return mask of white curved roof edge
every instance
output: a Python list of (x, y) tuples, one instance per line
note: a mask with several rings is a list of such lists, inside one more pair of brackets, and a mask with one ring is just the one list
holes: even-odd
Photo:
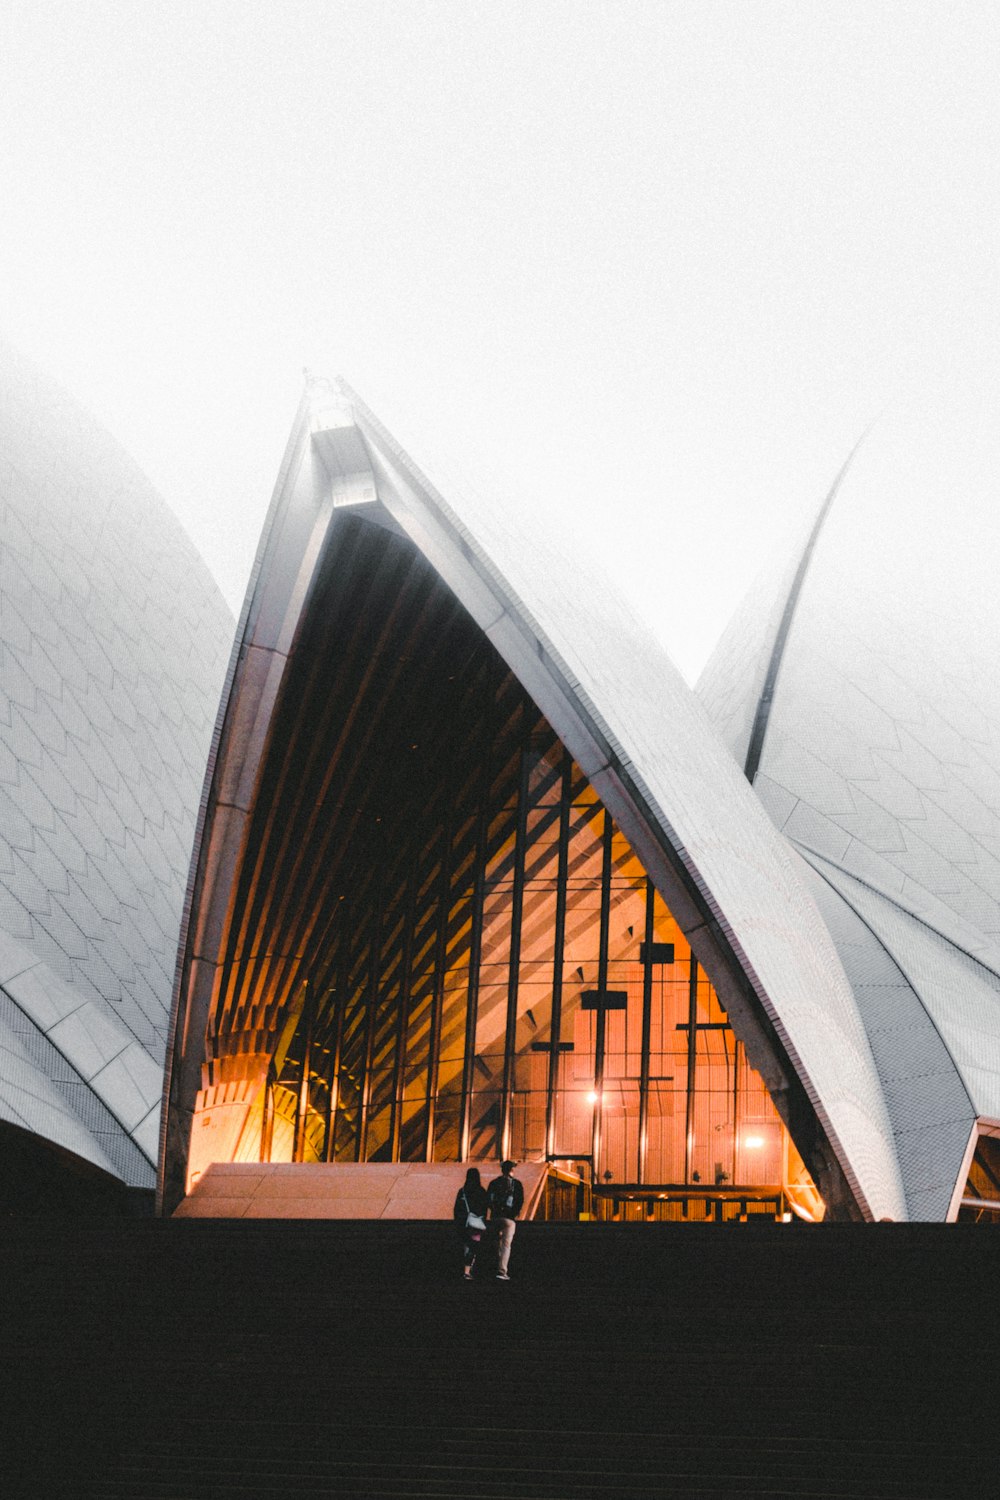
[[(155, 1166), (162, 1076), (156, 1062), (122, 1022), (110, 1010), (80, 996), (32, 951), (5, 933), (0, 933), (0, 988), (59, 1053), (81, 1081), (86, 1084), (150, 1164)], [(103, 1150), (95, 1143), (94, 1148), (102, 1155), (98, 1165), (106, 1165)], [(60, 1108), (69, 1109), (63, 1099)]]
[[(773, 739), (755, 787), (776, 824), (828, 877), (870, 925), (909, 980), (938, 1032), (980, 1120), (1000, 1116), (1000, 827), (998, 731), (1000, 707), (995, 669), (997, 532), (993, 520), (998, 467), (994, 386), (986, 383), (970, 403), (968, 391), (943, 414), (937, 403), (907, 401), (888, 415), (857, 465), (825, 531), (786, 658), (786, 675), (772, 722)], [(740, 631), (754, 622), (745, 617), (731, 627), (732, 662), (721, 656), (704, 673), (705, 701), (723, 713), (740, 669), (733, 669)], [(935, 1115), (954, 1150), (958, 1119), (948, 1119), (939, 1100)], [(775, 613), (774, 600), (759, 592), (757, 629)], [(897, 1112), (904, 1080), (892, 1080)]]
[[(935, 401), (906, 398), (881, 420), (876, 440), (866, 443), (824, 531), (791, 636), (772, 724), (774, 739), (757, 785), (780, 827), (866, 884), (872, 885), (980, 962), (1000, 974), (1000, 754), (1000, 704), (992, 648), (996, 631), (995, 572), (1000, 550), (993, 522), (998, 461), (994, 387), (986, 384), (973, 404)], [(705, 702), (725, 712), (725, 695), (710, 663), (703, 677)], [(774, 601), (757, 600), (762, 615), (774, 612)]]
[(870, 426), (855, 443), (822, 500), (794, 523), (784, 542), (778, 545), (738, 605), (705, 664), (694, 690), (716, 729), (752, 784), (757, 776), (783, 656), (812, 558), (828, 516), (858, 453), (869, 434)]
[(102, 1147), (47, 1076), (31, 1061), (17, 1037), (4, 1023), (0, 1021), (0, 1119), (18, 1126), (41, 1138), (65, 1149), (116, 1177), (118, 1173)]
[[(530, 516), (531, 535), (521, 530), (511, 508), (463, 497), (461, 513), (443, 497), (345, 382), (338, 386), (366, 440), (382, 502), (456, 592), (554, 725), (658, 882), (741, 1029), (743, 1003), (720, 968), (712, 926), (717, 925), (781, 1040), (862, 1208), (872, 1217), (906, 1218), (905, 1201), (889, 1121), (865, 1031), (848, 981), (820, 916), (793, 869), (787, 850), (666, 653), (602, 578), (589, 578), (586, 561), (566, 557), (566, 536), (547, 554), (537, 515)], [(657, 826), (689, 880), (687, 891), (649, 838), (648, 823)]]
[(975, 1114), (982, 1118), (1000, 1118), (1000, 1029), (995, 1022), (1000, 1006), (1000, 976), (896, 901), (832, 864), (812, 856), (813, 861), (822, 865), (828, 877), (879, 938), (918, 996), (940, 1035), (968, 1093)]
[[(236, 626), (207, 757), (182, 908), (163, 1075), (158, 1138), (156, 1212), (172, 1211), (171, 1193), (183, 1194), (183, 1184), (189, 1143), (187, 1139), (193, 1101), (200, 1085), (201, 1061), (196, 1042), (198, 1024), (206, 1019), (214, 974), (193, 955), (205, 949), (195, 925), (195, 897), (202, 885), (207, 887), (209, 912), (198, 911), (198, 927), (217, 926), (221, 920), (214, 878), (218, 871), (218, 858), (209, 859), (220, 819), (226, 823), (218, 842), (230, 850), (238, 844), (244, 830), (246, 810), (267, 737), (270, 714), (288, 656), (271, 641), (260, 651), (252, 650), (259, 629), (261, 596), (269, 584), (267, 561), (282, 550), (281, 522), (289, 507), (309, 441), (312, 403), (307, 382), (282, 456)], [(280, 620), (293, 632), (304, 597), (298, 574), (278, 588)], [(245, 774), (234, 777), (227, 752), (232, 739), (238, 739)], [(244, 688), (237, 722), (233, 722), (237, 680), (249, 675), (256, 680)], [(192, 1007), (199, 1012), (190, 1034), (186, 1022)], [(304, 522), (308, 538), (318, 528)], [(321, 506), (320, 526), (329, 518)]]
[(884, 857), (776, 780), (770, 773), (760, 773), (754, 788), (774, 825), (788, 841), (811, 859), (818, 859), (884, 899), (980, 965), (1000, 976), (1000, 951), (996, 943), (971, 924), (942, 897), (906, 877), (905, 872), (887, 862)]
[(864, 1021), (889, 1112), (910, 1218), (937, 1221), (947, 1217), (976, 1110), (945, 1035), (937, 1024), (923, 983), (918, 992), (914, 973), (910, 923), (901, 915), (893, 925), (904, 932), (904, 942), (887, 943), (888, 931), (877, 932), (860, 901), (853, 900), (849, 883), (838, 879), (838, 872), (813, 854), (800, 850), (797, 859), (836, 945)]

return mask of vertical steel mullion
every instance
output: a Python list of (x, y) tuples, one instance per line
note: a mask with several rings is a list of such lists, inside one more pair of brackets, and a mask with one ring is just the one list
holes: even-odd
[(494, 739), (498, 731), (496, 702), (499, 686), (492, 670), (487, 670), (485, 681), (484, 744), (482, 748), (482, 779), (475, 846), (467, 998), (459, 1131), (459, 1160), (467, 1160), (470, 1148), (476, 1041), (478, 1025), (478, 1007), (489, 827), (491, 775)]
[(609, 954), (610, 907), (610, 889), (612, 862), (613, 822), (606, 808), (604, 814), (598, 976), (598, 1002), (595, 1047), (595, 1099), (593, 1109), (592, 1148), (592, 1170), (596, 1182), (599, 1169), (602, 1140), (603, 1108), (604, 1055), (606, 1036), (606, 1000)]
[(547, 1075), (546, 1112), (546, 1155), (551, 1156), (555, 1154), (556, 1124), (555, 1104), (560, 1064), (561, 1020), (568, 877), (569, 832), (572, 786), (572, 758), (564, 749), (560, 792), (560, 806), (556, 879), (557, 883), (553, 944), (553, 968), (550, 1031), (550, 1048)]
[(647, 875), (644, 936), (643, 997), (641, 1043), (639, 1114), (638, 1137), (638, 1183), (645, 1184), (647, 1175), (651, 1021), (653, 981), (653, 944), (655, 933), (654, 917), (655, 913), (655, 891), (651, 880)]
[(313, 986), (307, 978), (304, 982), (305, 993), (303, 1009), (304, 1037), (295, 1122), (292, 1159), (296, 1162), (301, 1162), (304, 1157), (305, 1127), (309, 1098), (309, 1080), (311, 1072), (314, 1021), (315, 1011)]
[(359, 1126), (356, 1147), (356, 1161), (366, 1161), (369, 1110), (372, 1090), (372, 1072), (375, 1030), (377, 1022), (381, 989), (381, 948), (385, 870), (383, 852), (381, 856), (374, 900), (372, 929), (369, 948), (368, 1001)]
[(420, 876), (419, 836), (416, 841), (417, 847), (409, 863), (410, 870), (403, 916), (404, 928), (402, 941), (400, 987), (396, 1032), (396, 1045), (390, 1127), (390, 1161), (400, 1160), (402, 1120), (405, 1085), (406, 1046), (412, 988), (412, 966), (414, 931), (416, 919), (416, 900)]
[[(335, 1101), (335, 1073), (332, 1066), (333, 1052), (331, 1048), (331, 1067), (325, 1079), (326, 1087), (326, 1104), (324, 1112), (324, 1131), (323, 1138), (322, 1159), (327, 1162), (331, 1160), (330, 1149)], [(326, 991), (334, 994), (334, 1029), (337, 1023), (336, 1010), (337, 997), (335, 989)]]
[(442, 1029), (447, 955), (448, 921), (451, 902), (451, 882), (455, 816), (453, 807), (447, 815), (444, 825), (439, 878), (437, 928), (435, 943), (434, 970), (430, 1017), (425, 1152), (425, 1161), (434, 1161), (436, 1109), (440, 1067), (440, 1042)]
[(476, 864), (472, 896), (473, 907), (471, 921), (466, 1016), (459, 1129), (459, 1160), (467, 1160), (470, 1147), (476, 1040), (478, 1025), (478, 1008), (485, 894), (485, 876), (488, 829), (488, 808), (485, 803), (480, 813), (475, 856)]
[(693, 1149), (697, 1028), (697, 1003), (698, 967), (697, 961), (692, 950), (690, 958), (688, 1036), (688, 1055), (685, 1146), (685, 1184), (691, 1184), (691, 1165)]
[(507, 1002), (500, 1117), (498, 1124), (498, 1152), (502, 1160), (509, 1155), (510, 1147), (512, 1090), (515, 1052), (523, 904), (529, 770), (529, 743), (522, 742), (520, 753), (519, 779), (516, 821)]
[(333, 1054), (331, 1061), (330, 1080), (330, 1096), (328, 1104), (329, 1125), (327, 1142), (326, 1159), (331, 1162), (335, 1159), (337, 1113), (340, 1101), (340, 1074), (344, 1031), (350, 995), (351, 951), (351, 928), (349, 920), (349, 901), (341, 902), (340, 929), (340, 947), (337, 956), (338, 973), (336, 1006), (337, 1012)]
[(316, 1023), (318, 1029), (321, 1017), (323, 1021), (324, 1062), (316, 1067), (316, 1076), (321, 1079), (326, 1095), (323, 1111), (323, 1131), (320, 1161), (329, 1162), (333, 1108), (335, 1103), (336, 1039), (340, 1012), (338, 987), (336, 983), (337, 962), (339, 958), (340, 926), (340, 904), (326, 925), (323, 947), (324, 956), (321, 969), (323, 990), (316, 993)]
[(272, 1058), (268, 1064), (264, 1088), (264, 1094), (262, 1112), (260, 1149), (260, 1162), (270, 1162), (273, 1137), (274, 1103), (274, 1066)]
[(733, 1146), (732, 1179), (733, 1186), (737, 1184), (739, 1128), (738, 1121), (739, 1099), (739, 1078), (740, 1044), (734, 1035), (733, 1089)]

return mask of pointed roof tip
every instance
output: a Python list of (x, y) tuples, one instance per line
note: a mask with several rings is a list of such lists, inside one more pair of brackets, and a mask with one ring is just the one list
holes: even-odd
[(884, 408), (873, 416), (848, 453), (817, 513), (801, 555), (787, 596), (779, 625), (772, 644), (768, 665), (754, 715), (744, 763), (744, 776), (753, 785), (760, 767), (767, 730), (781, 666), (793, 619), (815, 549), (831, 509), (859, 451), (884, 414)]
[(343, 381), (343, 376), (339, 374), (329, 374), (324, 371), (318, 371), (307, 364), (302, 367), (303, 378), (307, 385), (313, 382), (331, 385), (340, 385)]
[(821, 515), (828, 509), (840, 485), (850, 469), (855, 459), (874, 431), (884, 420), (888, 409), (888, 405), (883, 405), (871, 417), (862, 429), (848, 453), (835, 478), (821, 510)]
[(308, 411), (312, 432), (335, 428), (354, 426), (354, 398), (350, 388), (341, 376), (329, 376), (316, 373), (306, 365), (303, 369), (304, 388), (303, 401)]

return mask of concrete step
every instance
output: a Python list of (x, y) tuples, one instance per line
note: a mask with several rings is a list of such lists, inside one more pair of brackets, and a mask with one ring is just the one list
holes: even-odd
[(530, 1497), (801, 1496), (915, 1500), (997, 1493), (993, 1448), (999, 1382), (991, 1312), (1000, 1262), (1000, 1240), (978, 1226), (830, 1226), (520, 1225), (508, 1284), (494, 1280), (489, 1263), (466, 1285), (451, 1225), (423, 1222), (108, 1221), (66, 1224), (8, 1219), (0, 1259), (8, 1299), (0, 1317), (9, 1493), (91, 1500), (289, 1495)]
[[(175, 1211), (175, 1217), (209, 1219), (252, 1219), (435, 1220), (450, 1219), (457, 1190), (461, 1187), (467, 1167), (479, 1169), (484, 1186), (500, 1174), (498, 1162), (471, 1161), (459, 1163), (211, 1163)], [(517, 1168), (525, 1195), (525, 1219), (531, 1219), (543, 1193), (548, 1168), (545, 1163), (527, 1162)]]

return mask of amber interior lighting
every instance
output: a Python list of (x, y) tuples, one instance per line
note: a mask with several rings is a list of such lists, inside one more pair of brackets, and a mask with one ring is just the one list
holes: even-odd
[(240, 1128), (228, 1130), (229, 1156), (246, 1160), (392, 1161), (547, 1158), (593, 1185), (598, 1215), (665, 1217), (691, 1212), (726, 1217), (784, 1209), (786, 1196), (812, 1217), (823, 1209), (766, 1092), (677, 924), (621, 833), (554, 732), (475, 623), (411, 544), (366, 520), (351, 518), (342, 527), (316, 587), (330, 607), (312, 609), (286, 685), (238, 889), (193, 1144), (242, 1077)]

